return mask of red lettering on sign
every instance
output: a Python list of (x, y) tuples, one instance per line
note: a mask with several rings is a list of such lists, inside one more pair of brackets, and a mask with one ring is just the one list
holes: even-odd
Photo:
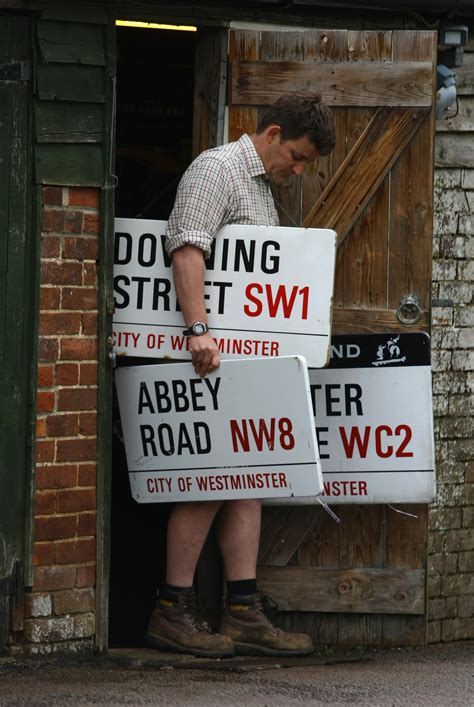
[[(399, 458), (404, 457), (413, 457), (413, 452), (406, 449), (412, 438), (412, 430), (407, 424), (402, 424), (397, 426), (394, 431), (389, 425), (380, 425), (375, 428), (373, 434), (376, 455), (381, 458), (388, 458), (395, 456)], [(366, 458), (372, 429), (369, 425), (363, 428), (363, 437), (358, 427), (351, 427), (348, 435), (344, 427), (339, 427), (339, 430), (346, 457), (351, 460), (356, 452), (360, 458)], [(400, 444), (396, 450), (391, 442), (393, 437), (401, 437), (403, 434), (403, 438)]]
[(309, 291), (309, 287), (307, 286), (301, 288), (297, 285), (290, 287), (284, 285), (280, 285), (274, 290), (271, 284), (265, 284), (265, 290), (260, 283), (250, 283), (246, 288), (245, 292), (247, 299), (254, 305), (254, 309), (247, 304), (244, 305), (244, 311), (247, 316), (252, 317), (260, 316), (263, 312), (265, 302), (260, 300), (258, 296), (265, 293), (269, 317), (274, 318), (278, 317), (281, 309), (284, 318), (288, 319), (293, 315), (297, 296), (302, 296), (301, 319), (308, 319)]
[[(275, 446), (276, 418), (271, 418), (269, 424), (263, 419), (259, 419), (257, 425), (254, 420), (229, 420), (230, 424), (233, 452), (239, 453), (239, 444), (243, 452), (249, 452), (252, 440), (249, 434), (249, 428), (252, 435), (254, 444), (258, 451), (263, 451), (265, 441), (268, 450), (273, 451)], [(292, 421), (288, 418), (282, 418), (278, 420), (279, 442), (281, 448), (285, 450), (293, 449), (295, 445), (295, 441), (292, 431)]]

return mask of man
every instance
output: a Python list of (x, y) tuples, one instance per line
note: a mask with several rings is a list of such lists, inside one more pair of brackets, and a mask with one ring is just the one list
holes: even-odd
[[(254, 134), (242, 136), (238, 141), (202, 153), (190, 166), (181, 180), (173, 210), (168, 223), (166, 247), (173, 260), (173, 275), (178, 298), (188, 331), (192, 362), (198, 375), (203, 376), (218, 368), (220, 361), (217, 346), (208, 328), (204, 296), (205, 262), (217, 231), (226, 224), (280, 225), (269, 183), (281, 184), (290, 176), (302, 174), (307, 164), (332, 150), (335, 143), (333, 117), (317, 93), (294, 92), (281, 97), (267, 111)], [(160, 648), (211, 657), (238, 654), (303, 655), (313, 651), (310, 636), (285, 632), (271, 624), (265, 602), (257, 591), (256, 568), (260, 531), (261, 503), (258, 499), (180, 503), (173, 506), (168, 528), (166, 581), (160, 589), (157, 607), (152, 615), (147, 636), (149, 641)], [(217, 536), (227, 582), (227, 601), (219, 633), (213, 633), (198, 612), (193, 586), (196, 564), (214, 518), (217, 523)]]

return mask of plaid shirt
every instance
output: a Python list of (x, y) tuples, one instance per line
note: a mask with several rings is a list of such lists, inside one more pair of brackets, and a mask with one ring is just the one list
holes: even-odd
[(224, 225), (230, 224), (271, 225), (278, 226), (279, 222), (268, 179), (265, 174), (264, 166), (249, 136), (244, 134), (239, 140), (201, 153), (192, 163), (183, 176), (179, 185), (174, 207), (168, 222), (166, 238), (166, 249), (169, 254), (187, 244), (200, 248), (208, 256), (210, 252), (213, 239), (218, 230)]

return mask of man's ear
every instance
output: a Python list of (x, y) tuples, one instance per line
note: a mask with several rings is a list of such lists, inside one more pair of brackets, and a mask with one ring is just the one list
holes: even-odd
[(271, 125), (267, 128), (266, 132), (266, 136), (268, 143), (272, 143), (275, 139), (279, 139), (281, 134), (281, 129), (279, 125)]

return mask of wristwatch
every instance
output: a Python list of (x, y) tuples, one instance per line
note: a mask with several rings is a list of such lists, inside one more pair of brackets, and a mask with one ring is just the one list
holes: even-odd
[(209, 331), (209, 329), (206, 323), (199, 321), (197, 321), (188, 328), (183, 331), (184, 336), (201, 336)]

